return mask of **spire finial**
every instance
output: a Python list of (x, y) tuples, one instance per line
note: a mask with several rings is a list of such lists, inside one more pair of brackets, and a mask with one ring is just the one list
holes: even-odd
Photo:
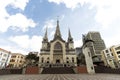
[(47, 39), (47, 26), (46, 28), (45, 36)]
[(73, 42), (73, 39), (71, 35), (70, 29), (69, 28), (68, 35), (68, 42)]
[(59, 26), (59, 16), (57, 16), (57, 26)]
[[(57, 37), (61, 38), (61, 33), (60, 33), (60, 29), (59, 29), (59, 20), (57, 19), (57, 26), (56, 26), (56, 31), (54, 36), (54, 38), (57, 38)], [(57, 17), (58, 18), (58, 17)]]
[(44, 40), (47, 41), (48, 41), (47, 32), (47, 28), (46, 26), (46, 31), (44, 36)]
[(69, 38), (71, 38), (71, 33), (69, 28)]

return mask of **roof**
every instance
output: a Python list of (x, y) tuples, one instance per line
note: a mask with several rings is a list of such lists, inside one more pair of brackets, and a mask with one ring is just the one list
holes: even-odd
[(26, 56), (20, 53), (12, 53), (12, 55), (19, 55)]
[(0, 52), (1, 51), (9, 53), (11, 52), (4, 49), (0, 48)]

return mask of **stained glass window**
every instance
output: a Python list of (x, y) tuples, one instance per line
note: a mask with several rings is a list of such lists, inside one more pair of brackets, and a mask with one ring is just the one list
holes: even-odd
[(57, 42), (54, 47), (54, 49), (57, 49), (62, 50), (62, 45), (58, 42)]

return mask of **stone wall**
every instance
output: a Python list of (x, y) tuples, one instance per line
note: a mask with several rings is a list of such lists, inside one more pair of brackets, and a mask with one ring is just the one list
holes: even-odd
[(13, 74), (22, 74), (22, 69), (0, 69), (0, 75)]
[(88, 73), (87, 70), (86, 66), (78, 66), (76, 67), (77, 71), (78, 74), (84, 73)]
[(102, 66), (95, 66), (94, 69), (95, 67), (95, 72), (98, 73), (107, 73), (116, 74), (120, 74), (120, 68), (118, 69), (113, 69), (108, 67)]
[(39, 74), (39, 67), (35, 66), (28, 66), (27, 68), (26, 66), (25, 74)]

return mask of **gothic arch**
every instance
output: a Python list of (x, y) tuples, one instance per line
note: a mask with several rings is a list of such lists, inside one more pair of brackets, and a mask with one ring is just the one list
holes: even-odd
[(60, 42), (56, 42), (54, 46), (54, 49), (57, 50), (62, 50), (62, 46)]

